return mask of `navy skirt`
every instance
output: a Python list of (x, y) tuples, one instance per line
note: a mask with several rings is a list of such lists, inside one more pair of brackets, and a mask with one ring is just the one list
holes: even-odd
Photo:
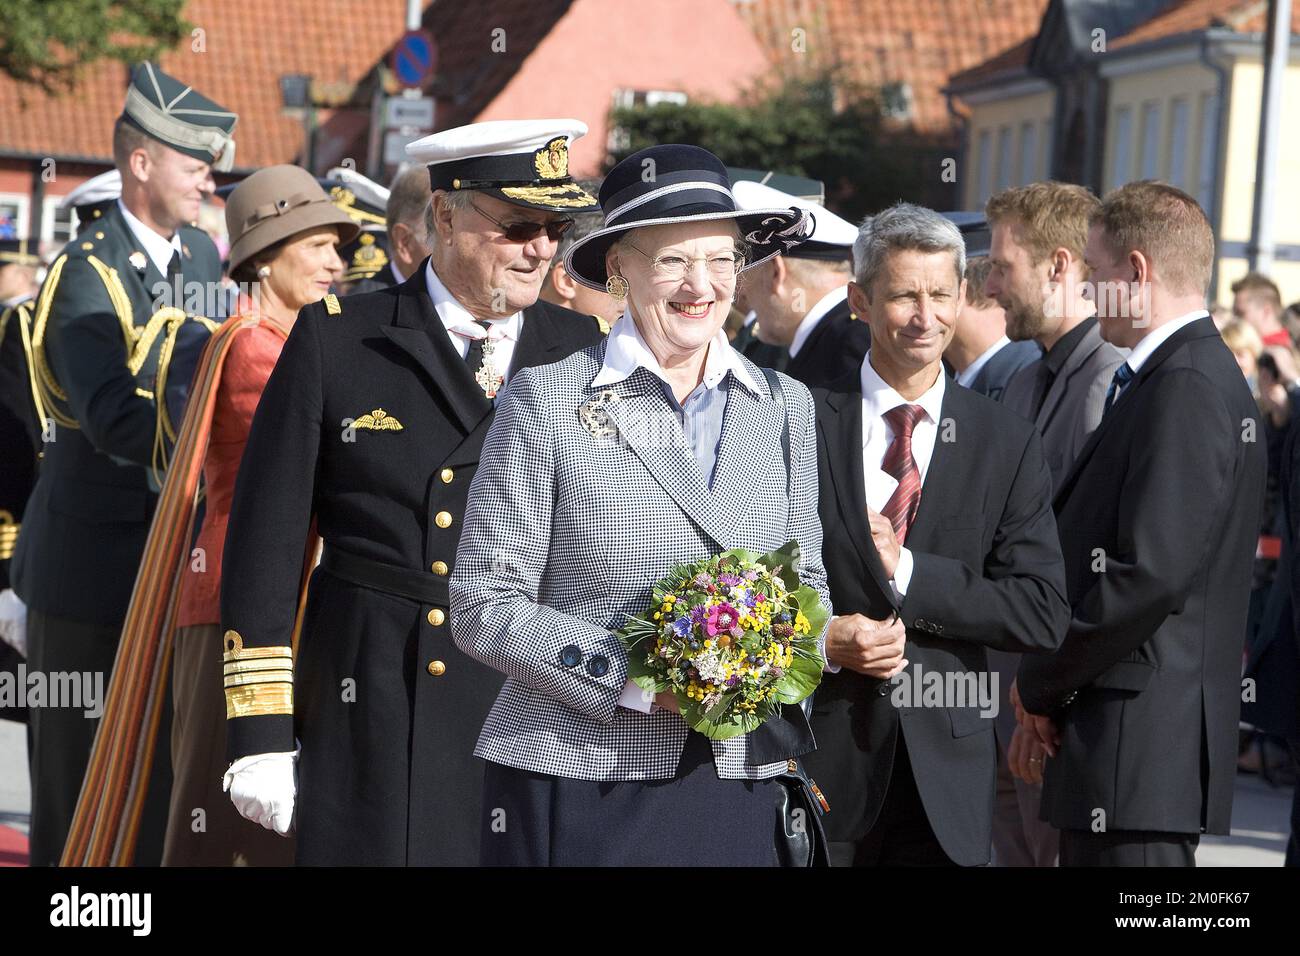
[(783, 827), (775, 781), (718, 779), (708, 738), (691, 731), (675, 776), (670, 780), (609, 782), (562, 778), (487, 762), (484, 781), (481, 863), (490, 866), (777, 866), (776, 839)]

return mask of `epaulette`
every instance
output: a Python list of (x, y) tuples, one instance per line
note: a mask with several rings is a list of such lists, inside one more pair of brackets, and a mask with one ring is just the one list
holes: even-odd
[(594, 318), (602, 335), (607, 336), (611, 329), (611, 327), (607, 320), (598, 315), (591, 316)]
[(332, 293), (325, 295), (323, 301), (328, 315), (339, 315), (342, 311), (341, 305), (337, 296)]

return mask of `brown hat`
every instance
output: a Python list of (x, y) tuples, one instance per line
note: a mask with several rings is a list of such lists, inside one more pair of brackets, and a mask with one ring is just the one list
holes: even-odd
[(359, 226), (333, 203), (312, 175), (305, 169), (292, 165), (276, 165), (259, 170), (240, 183), (230, 194), (225, 207), (226, 226), (230, 240), (229, 269), (231, 273), (252, 256), (298, 233), (330, 224), (338, 228), (341, 243), (349, 242), (359, 233)]

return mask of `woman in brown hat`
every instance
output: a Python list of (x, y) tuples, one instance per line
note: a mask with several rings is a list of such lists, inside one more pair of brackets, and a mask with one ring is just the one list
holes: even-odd
[[(256, 406), (300, 309), (327, 296), (344, 269), (336, 247), (356, 237), (358, 226), (334, 205), (312, 176), (302, 168), (283, 164), (255, 172), (229, 195), (224, 213), (231, 241), (230, 272), (241, 288), (237, 313), (214, 333), (201, 358), (151, 530), (118, 653), (132, 679), (111, 688), (91, 763), (101, 767), (104, 786), (83, 793), (78, 814), (94, 814), (94, 827), (117, 857), (131, 857), (120, 848), (133, 844), (145, 796), (170, 657), (174, 711), (171, 746), (173, 777), (163, 865), (293, 865), (293, 842), (242, 818), (221, 789), (227, 763), (219, 600), (223, 545), (236, 476)], [(197, 538), (194, 534), (201, 499), (204, 506)]]

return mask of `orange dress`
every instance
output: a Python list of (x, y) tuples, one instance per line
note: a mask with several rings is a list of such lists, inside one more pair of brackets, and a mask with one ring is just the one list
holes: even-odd
[(188, 566), (182, 576), (176, 623), (180, 627), (221, 622), (219, 604), (222, 555), (237, 473), (259, 399), (284, 345), (284, 336), (270, 325), (270, 320), (263, 319), (261, 324), (241, 330), (232, 342), (225, 364), (214, 409), (208, 448), (203, 468), (206, 497), (202, 528), (193, 548)]

